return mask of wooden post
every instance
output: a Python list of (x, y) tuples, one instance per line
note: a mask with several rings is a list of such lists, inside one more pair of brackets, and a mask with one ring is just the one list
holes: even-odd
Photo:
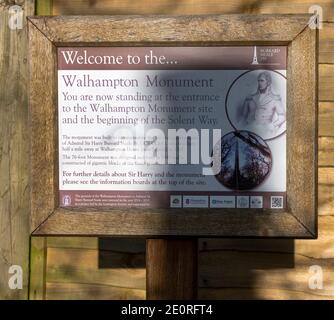
[(197, 298), (197, 265), (198, 247), (197, 238), (192, 239), (146, 239), (146, 270), (147, 272), (146, 279), (147, 300), (188, 300)]
[[(1, 112), (0, 121), (0, 192), (1, 196), (0, 203), (0, 300), (15, 299), (28, 299), (29, 252), (29, 222), (30, 216), (29, 209), (30, 205), (29, 194), (29, 138), (28, 115), (27, 77), (28, 73), (26, 17), (34, 14), (34, 1), (27, 0), (23, 1), (0, 1), (0, 108)], [(9, 269), (13, 264), (22, 268), (22, 289), (11, 289), (7, 283), (13, 274), (9, 273)]]

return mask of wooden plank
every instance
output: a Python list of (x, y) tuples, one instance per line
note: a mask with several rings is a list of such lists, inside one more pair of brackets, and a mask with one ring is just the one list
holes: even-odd
[(46, 269), (47, 242), (47, 237), (31, 237), (30, 256), (30, 269), (29, 300), (45, 300), (45, 291)]
[(330, 300), (334, 299), (331, 293), (327, 294), (319, 294), (319, 290), (314, 290), (311, 292), (301, 292), (298, 290), (278, 289), (256, 288), (199, 288), (199, 299), (208, 300), (264, 300)]
[(334, 168), (320, 168), (319, 171), (319, 192), (318, 199), (319, 203), (318, 208), (320, 216), (321, 215), (334, 215)]
[(48, 248), (66, 248), (89, 249), (93, 249), (107, 251), (111, 251), (129, 253), (145, 253), (145, 239), (129, 238), (107, 238), (85, 237), (48, 237)]
[[(8, 23), (11, 18), (12, 23), (15, 17), (10, 10), (12, 2), (8, 1), (0, 5), (0, 105), (1, 109), (0, 126), (0, 194), (1, 198), (0, 207), (0, 299), (24, 299), (28, 298), (29, 249), (29, 143), (27, 143), (28, 121), (27, 76), (27, 61), (26, 57), (27, 43), (27, 36), (25, 19), (27, 15), (32, 15), (34, 11), (34, 2), (27, 0), (18, 2), (22, 4), (17, 8), (23, 8), (22, 29), (10, 29)], [(9, 275), (8, 270), (11, 265), (20, 265), (23, 270), (23, 290), (11, 290), (8, 286)]]
[(109, 252), (109, 257), (115, 267), (106, 269), (98, 269), (98, 250), (94, 249), (62, 248), (48, 248), (46, 281), (51, 282), (72, 283), (101, 284), (111, 286), (133, 289), (145, 289), (145, 268), (141, 267), (145, 264), (145, 257), (144, 253), (137, 254), (113, 252)]
[(197, 239), (147, 239), (146, 242), (146, 292), (148, 300), (192, 300), (197, 298), (197, 253), (198, 255)]
[(334, 137), (334, 101), (332, 102), (320, 102), (319, 105), (319, 136), (327, 136)]
[(319, 101), (329, 101), (333, 102), (334, 100), (334, 89), (333, 91), (334, 85), (334, 64), (319, 64)]
[(320, 31), (319, 34), (320, 38), (319, 45), (319, 63), (329, 64), (330, 63), (334, 63), (334, 23), (332, 22), (330, 23), (323, 23), (323, 27)]
[(48, 242), (47, 240), (48, 248), (69, 248), (88, 249), (98, 249), (98, 238), (94, 237), (48, 237)]
[(105, 44), (110, 43), (125, 45), (131, 43), (143, 44), (154, 42), (158, 44), (186, 43), (198, 46), (204, 42), (209, 42), (213, 45), (217, 43), (229, 42), (241, 44), (242, 41), (248, 44), (253, 42), (280, 43), (287, 43), (293, 40), (307, 25), (311, 16), (308, 13), (291, 17), (291, 15), (222, 15), (192, 16), (103, 16), (81, 16), (35, 17), (29, 19), (48, 39), (58, 45), (67, 44), (80, 45), (90, 42)]
[(29, 61), (30, 65), (29, 74), (30, 87), (29, 96), (31, 136), (30, 144), (31, 150), (31, 233), (53, 212), (57, 202), (58, 182), (56, 171), (59, 169), (56, 167), (58, 155), (56, 151), (58, 147), (53, 144), (56, 138), (56, 108), (54, 108), (54, 102), (56, 99), (56, 89), (54, 85), (56, 77), (55, 72), (56, 65), (55, 60), (55, 48), (51, 42), (32, 24), (28, 17), (29, 45)]
[(287, 206), (289, 210), (312, 234), (316, 235), (317, 215), (317, 160), (318, 152), (317, 148), (318, 116), (318, 57), (317, 53), (318, 37), (317, 31), (310, 28), (305, 28), (288, 46), (288, 59), (287, 76), (289, 80), (287, 83), (287, 128), (286, 132), (287, 140), (287, 170), (286, 174), (287, 182), (286, 188), (287, 194)]
[[(96, 214), (96, 211), (79, 210), (57, 209), (53, 215), (34, 232), (35, 235), (77, 235), (98, 234), (118, 236), (130, 235), (138, 237), (171, 235), (180, 236), (211, 236), (215, 235), (234, 236), (291, 236), (292, 233), (298, 238), (313, 237), (291, 214), (278, 210), (274, 211), (266, 209), (256, 212), (251, 209), (244, 209), (238, 215), (234, 209), (224, 209), (223, 212), (200, 209), (174, 209), (172, 213), (162, 209), (149, 210), (140, 208), (132, 211), (127, 209), (121, 209), (113, 210), (112, 214), (106, 211)], [(224, 222), (222, 222), (222, 216), (223, 214)], [(185, 225), (189, 227), (184, 230)], [(211, 215), (209, 220), (207, 215)]]
[[(31, 237), (30, 244), (30, 266), (29, 289), (29, 300), (45, 300), (46, 288), (46, 271), (47, 241), (47, 237)], [(52, 7), (51, 9), (52, 0), (35, 1), (36, 14), (40, 14), (46, 15), (51, 14)]]
[[(83, 249), (77, 247), (73, 248), (48, 248), (48, 267), (61, 267), (65, 265), (71, 265), (74, 261), (78, 264), (86, 260), (83, 267), (89, 269), (93, 269), (98, 267), (98, 262), (97, 258), (98, 250), (96, 249)], [(114, 266), (123, 266), (127, 268), (134, 269), (139, 268), (143, 265), (145, 265), (145, 261), (144, 256), (145, 252), (138, 253), (124, 252), (117, 252), (109, 250), (109, 254)]]
[(319, 167), (334, 167), (334, 138), (332, 137), (322, 137), (320, 138), (319, 139), (319, 151), (318, 155), (319, 157), (319, 161), (318, 163)]
[(294, 254), (295, 247), (294, 240), (288, 239), (234, 239), (212, 238), (199, 238), (199, 255), (203, 252), (210, 251), (230, 251), (262, 253), (267, 252), (287, 253)]
[(115, 287), (102, 285), (81, 283), (57, 283), (47, 282), (46, 285), (47, 292), (46, 297), (47, 300), (89, 300), (93, 299), (96, 300), (144, 300), (146, 295), (145, 290), (124, 288), (120, 287)]
[[(277, 288), (288, 289), (292, 278), (297, 284), (299, 273), (304, 272), (304, 266), (308, 263), (310, 265), (315, 264), (314, 260), (304, 258), (296, 255), (294, 260), (302, 265), (302, 268), (296, 270), (297, 264), (294, 268), (291, 262), (293, 258), (292, 254), (265, 252), (245, 252), (229, 251), (227, 250), (222, 253), (218, 251), (208, 252), (209, 251), (202, 252), (199, 258), (199, 287), (225, 287), (229, 288), (238, 287), (242, 288), (265, 287), (266, 281), (268, 289), (270, 286), (267, 281), (274, 281)], [(307, 281), (303, 278), (301, 282), (307, 285)], [(302, 275), (307, 276), (307, 271)], [(321, 261), (322, 265), (325, 261)], [(260, 278), (263, 279), (260, 283)], [(272, 288), (273, 284), (270, 282)]]
[[(79, 0), (74, 0), (70, 1), (64, 0), (54, 0), (53, 13), (55, 15), (64, 14), (62, 15), (91, 14), (170, 14), (215, 14), (238, 13), (304, 13), (308, 13), (309, 7), (315, 4), (314, 0), (280, 0), (282, 1), (272, 0), (261, 1), (255, 0), (229, 0), (225, 1), (217, 0), (199, 0), (195, 2), (192, 0), (180, 0), (176, 1), (164, 0), (146, 0), (142, 1), (122, 0), (97, 0), (93, 1)], [(318, 0), (316, 4), (320, 5), (323, 9), (324, 21), (334, 21), (334, 9), (331, 0)]]

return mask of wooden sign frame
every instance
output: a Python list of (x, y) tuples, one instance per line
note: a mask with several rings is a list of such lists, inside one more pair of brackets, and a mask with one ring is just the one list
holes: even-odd
[[(142, 236), (147, 237), (172, 236), (221, 237), (262, 237), (317, 238), (317, 230), (317, 75), (318, 30), (309, 27), (311, 15), (210, 15), (208, 16), (100, 16), (28, 17), (29, 38), (31, 154), (31, 233), (37, 235)], [(117, 209), (104, 210), (80, 208), (74, 209), (59, 208), (58, 199), (58, 151), (57, 118), (57, 47), (72, 46), (193, 46), (288, 45), (287, 92), (287, 199), (287, 210), (253, 209)]]

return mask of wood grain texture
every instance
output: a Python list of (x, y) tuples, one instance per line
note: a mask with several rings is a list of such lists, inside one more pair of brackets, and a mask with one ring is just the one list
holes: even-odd
[[(1, 1), (0, 8), (0, 105), (1, 112), (0, 119), (0, 248), (0, 299), (24, 299), (28, 298), (29, 254), (29, 154), (28, 124), (27, 63), (27, 37), (25, 17), (34, 13), (34, 1), (20, 1), (23, 12), (23, 22), (22, 29), (10, 29), (8, 23), (14, 19), (13, 12), (9, 12), (13, 1)], [(11, 290), (8, 286), (9, 275), (8, 270), (11, 265), (20, 265), (23, 270), (23, 290)]]
[(61, 237), (47, 237), (47, 247), (50, 248), (72, 248), (91, 249), (98, 250), (98, 238), (92, 237)]
[(318, 153), (319, 159), (319, 164), (318, 162), (319, 167), (334, 167), (334, 138), (332, 137), (322, 137), (320, 138), (319, 139), (319, 149)]
[(319, 201), (319, 214), (322, 215), (334, 215), (334, 168), (327, 167), (325, 168), (320, 168), (319, 171), (319, 195), (318, 193)]
[(332, 0), (319, 0), (315, 2), (312, 0), (283, 0), (279, 1), (275, 0), (267, 0), (263, 1), (253, 0), (226, 0), (222, 1), (218, 0), (200, 0), (196, 1), (190, 0), (144, 0), (140, 2), (129, 0), (97, 0), (93, 1), (79, 0), (74, 0), (70, 1), (64, 0), (53, 0), (53, 15), (100, 14), (109, 14), (113, 15), (118, 14), (182, 14), (186, 15), (199, 14), (226, 14), (239, 13), (266, 14), (279, 13), (283, 14), (294, 13), (308, 13), (309, 7), (315, 4), (320, 5), (323, 9), (323, 21), (334, 21), (334, 7)]
[(48, 248), (72, 248), (93, 249), (103, 251), (110, 251), (122, 253), (135, 253), (137, 254), (145, 252), (145, 239), (121, 238), (106, 238), (84, 237), (66, 237), (66, 239), (59, 237), (48, 237)]
[[(112, 239), (112, 241), (107, 241), (107, 247), (97, 241), (97, 238), (87, 237), (47, 237), (48, 254), (46, 276), (47, 277), (46, 288), (46, 299), (93, 299), (134, 299), (145, 299), (146, 292), (145, 287), (146, 272), (145, 267), (145, 243), (140, 239)], [(99, 266), (99, 257), (101, 250), (106, 253), (111, 263), (110, 267), (101, 269)]]
[[(247, 240), (201, 239), (199, 243), (199, 274), (200, 279), (199, 298), (208, 299), (291, 299), (334, 299), (334, 287), (333, 274), (334, 252), (333, 246), (334, 236), (334, 217), (319, 217), (319, 238), (315, 240)], [(314, 274), (308, 269), (313, 265), (319, 265), (323, 271), (323, 289), (311, 289), (309, 285), (310, 277)]]
[(46, 289), (45, 286), (46, 282), (47, 248), (47, 241), (46, 237), (31, 237), (30, 250), (30, 267), (29, 290), (29, 300), (44, 300), (45, 298)]
[(288, 64), (287, 77), (289, 80), (287, 86), (287, 143), (286, 147), (287, 151), (287, 202), (288, 210), (294, 214), (297, 218), (312, 234), (316, 234), (317, 224), (317, 189), (318, 181), (317, 174), (318, 162), (317, 158), (318, 154), (317, 144), (318, 136), (318, 75), (317, 71), (318, 67), (318, 35), (317, 31), (307, 27), (303, 32), (298, 35), (288, 46)]
[(295, 16), (287, 15), (227, 15), (189, 16), (88, 16), (78, 17), (74, 16), (42, 17), (30, 18), (31, 23), (35, 25), (48, 39), (57, 45), (68, 44), (83, 44), (91, 42), (105, 44), (129, 45), (129, 43), (136, 43), (141, 46), (146, 43), (169, 44), (176, 42), (180, 44), (200, 44), (204, 42), (208, 43), (239, 42), (250, 43), (254, 42), (287, 43), (295, 38), (308, 24), (311, 15), (304, 14)]
[(93, 297), (95, 301), (96, 300), (144, 300), (146, 296), (145, 290), (137, 289), (131, 289), (119, 287), (114, 287), (106, 285), (100, 284), (100, 285), (80, 283), (53, 283), (48, 282), (46, 285), (46, 300), (92, 300)]
[(334, 89), (333, 91), (334, 85), (334, 64), (320, 64), (319, 67), (319, 101), (324, 101), (333, 102), (334, 100)]
[(34, 235), (89, 235), (134, 236), (141, 237), (174, 235), (175, 236), (210, 236), (219, 235), (228, 237), (229, 236), (288, 237), (293, 235), (298, 238), (307, 237), (305, 238), (313, 237), (298, 220), (290, 214), (280, 211), (264, 210), (257, 212), (250, 209), (245, 209), (241, 212), (237, 213), (233, 209), (225, 210), (223, 212), (199, 209), (176, 209), (171, 212), (166, 212), (164, 209), (158, 210), (137, 209), (133, 210), (126, 209), (100, 212), (83, 210), (84, 211), (75, 210), (57, 209), (34, 233)]
[(98, 268), (98, 250), (94, 249), (77, 248), (49, 248), (47, 258), (47, 269), (46, 282), (59, 282), (64, 283), (68, 282), (73, 283), (102, 284), (114, 287), (119, 287), (145, 290), (145, 268), (141, 267), (145, 264), (145, 253), (123, 253), (110, 250), (108, 256), (115, 267), (111, 268)]
[(323, 23), (323, 27), (319, 32), (319, 37), (320, 35), (319, 42), (319, 63), (329, 64), (330, 63), (334, 63), (334, 23), (332, 22), (330, 23)]
[(146, 239), (146, 268), (147, 272), (146, 279), (146, 291), (148, 300), (193, 300), (197, 298), (197, 269), (198, 259), (197, 254), (198, 252), (197, 239)]
[(55, 70), (56, 66), (55, 55), (55, 47), (28, 19), (29, 37), (30, 84), (30, 117), (31, 139), (31, 233), (53, 212), (56, 205), (56, 195), (58, 188), (56, 174), (57, 157), (56, 136), (57, 129), (56, 122), (56, 116), (57, 108), (55, 108), (56, 98), (55, 86), (56, 80)]
[[(330, 102), (320, 102), (319, 105), (319, 136), (322, 137), (334, 137), (334, 100)], [(320, 79), (320, 83), (323, 81), (321, 77)], [(334, 56), (334, 51), (333, 54)]]
[(329, 293), (322, 291), (315, 290), (311, 292), (303, 292), (298, 289), (295, 290), (291, 289), (272, 288), (260, 287), (253, 287), (249, 288), (199, 288), (199, 299), (220, 300), (333, 300), (333, 297), (329, 291)]

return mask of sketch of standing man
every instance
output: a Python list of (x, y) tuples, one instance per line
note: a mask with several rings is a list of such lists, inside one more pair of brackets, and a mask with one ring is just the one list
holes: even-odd
[(286, 121), (286, 114), (282, 102), (281, 96), (278, 94), (274, 94), (271, 87), (272, 83), (272, 79), (270, 74), (267, 70), (259, 74), (257, 79), (258, 83), (258, 87), (257, 92), (246, 97), (243, 105), (242, 118), (246, 130), (250, 130), (260, 135), (272, 135), (277, 133), (277, 132)]

